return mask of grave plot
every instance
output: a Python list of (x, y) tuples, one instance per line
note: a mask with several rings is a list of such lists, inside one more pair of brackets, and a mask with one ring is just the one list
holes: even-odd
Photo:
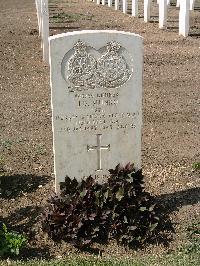
[[(143, 98), (142, 108), (143, 112), (143, 124), (141, 150), (142, 166), (147, 190), (154, 194), (167, 208), (174, 226), (175, 234), (170, 234), (173, 240), (168, 240), (168, 247), (165, 251), (176, 250), (185, 240), (184, 226), (198, 219), (199, 215), (199, 171), (196, 166), (199, 161), (199, 128), (198, 124), (199, 114), (198, 106), (199, 102), (199, 59), (200, 55), (199, 42), (199, 27), (200, 23), (198, 13), (191, 12), (191, 19), (194, 23), (189, 37), (185, 39), (177, 36), (177, 15), (177, 10), (173, 9), (174, 15), (170, 20), (171, 29), (162, 32), (158, 28), (158, 17), (151, 23), (141, 23), (143, 18), (135, 19), (106, 6), (100, 6), (93, 2), (83, 1), (49, 1), (50, 27), (50, 35), (77, 30), (115, 30), (126, 31), (141, 35), (144, 39)], [(1, 33), (0, 90), (1, 88), (0, 121), (0, 168), (1, 180), (0, 193), (1, 219), (10, 225), (16, 230), (26, 233), (31, 240), (29, 244), (30, 249), (22, 255), (28, 258), (33, 255), (38, 257), (45, 256), (49, 257), (64, 256), (68, 252), (74, 257), (78, 251), (69, 244), (55, 244), (49, 239), (45, 239), (39, 234), (33, 239), (32, 229), (36, 230), (38, 224), (36, 218), (54, 188), (53, 151), (53, 142), (51, 116), (50, 82), (49, 67), (42, 59), (35, 4), (33, 0), (0, 0), (1, 8), (0, 13)], [(92, 156), (95, 168), (103, 168), (113, 146), (109, 138), (105, 139), (103, 133), (99, 132), (88, 140), (85, 149), (86, 156)], [(100, 246), (103, 256), (108, 257), (113, 256), (119, 258), (146, 255), (162, 255), (163, 247), (159, 245), (146, 246), (144, 251), (135, 252), (131, 250), (125, 250), (114, 243), (112, 245)], [(66, 53), (71, 49), (70, 58), (75, 54), (73, 46), (66, 47)], [(106, 53), (104, 48), (102, 54)]]

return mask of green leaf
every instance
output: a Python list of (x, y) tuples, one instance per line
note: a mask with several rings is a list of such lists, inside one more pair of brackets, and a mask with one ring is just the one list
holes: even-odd
[(145, 207), (140, 207), (140, 211), (142, 211), (142, 212), (147, 210), (147, 208)]
[(137, 226), (129, 226), (129, 230), (131, 231), (135, 231), (133, 230), (137, 229)]
[(119, 189), (116, 193), (116, 198), (119, 200), (117, 201), (121, 201), (124, 196), (124, 188), (119, 188)]
[(5, 224), (3, 222), (3, 226), (2, 226), (4, 233), (7, 233), (7, 228)]
[(80, 197), (82, 198), (87, 194), (87, 190), (86, 189), (84, 190), (80, 193)]
[(200, 168), (200, 162), (196, 162), (198, 163), (193, 163), (192, 168), (195, 170), (199, 170)]
[(158, 223), (155, 223), (151, 225), (150, 228), (151, 233), (154, 229), (155, 231), (156, 226), (157, 228)]
[(104, 194), (104, 204), (108, 198), (109, 194), (108, 190), (106, 190), (106, 192)]
[(124, 223), (128, 223), (127, 217), (125, 215), (124, 218)]
[(149, 211), (153, 211), (154, 208), (156, 204), (152, 204), (154, 205), (150, 206)]

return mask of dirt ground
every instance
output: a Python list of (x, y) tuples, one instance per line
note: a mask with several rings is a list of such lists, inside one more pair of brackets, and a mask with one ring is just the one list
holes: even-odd
[[(120, 11), (85, 0), (50, 0), (49, 4), (50, 16), (50, 35), (76, 30), (93, 29), (113, 29), (133, 32), (141, 35), (144, 39), (143, 125), (142, 154), (143, 171), (145, 176), (147, 190), (158, 197), (171, 212), (170, 216), (174, 224), (175, 232), (167, 248), (162, 245), (151, 245), (136, 254), (159, 254), (178, 247), (184, 240), (184, 228), (198, 218), (200, 214), (200, 171), (192, 169), (192, 164), (200, 161), (200, 136), (199, 109), (200, 101), (199, 97), (200, 85), (200, 0), (196, 1), (195, 11), (191, 11), (189, 37), (185, 39), (178, 36), (178, 11), (173, 2), (169, 8), (168, 26), (166, 30), (158, 30), (158, 7), (155, 0), (153, 4), (151, 23), (143, 23), (142, 0), (139, 6), (139, 18), (134, 18), (129, 14), (124, 14)], [(1, 38), (0, 47), (1, 58), (0, 63), (0, 170), (1, 177), (0, 212), (0, 219), (19, 231), (29, 233), (34, 226), (38, 214), (53, 190), (54, 185), (50, 98), (49, 67), (43, 61), (34, 0), (0, 0), (0, 34)], [(78, 252), (67, 243), (55, 244), (50, 240), (39, 236), (34, 240), (30, 241), (26, 256), (59, 256), (71, 254)], [(136, 252), (127, 250), (112, 244), (102, 247), (104, 256), (116, 255), (132, 256)]]

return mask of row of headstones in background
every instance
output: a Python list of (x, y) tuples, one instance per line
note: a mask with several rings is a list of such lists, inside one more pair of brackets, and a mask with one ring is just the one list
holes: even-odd
[[(177, 5), (175, 6), (180, 7), (179, 16), (179, 35), (184, 35), (182, 36), (187, 37), (189, 32), (189, 10), (193, 10), (194, 6), (195, 0), (177, 0)], [(159, 5), (159, 28), (163, 29), (166, 28), (167, 20), (167, 11), (168, 7), (170, 4), (170, 0), (156, 0)], [(152, 0), (144, 0), (144, 21), (146, 22), (150, 21)], [(132, 16), (137, 17), (138, 15), (138, 0), (132, 0)], [(122, 0), (122, 9), (123, 13), (127, 13), (128, 4), (128, 0)], [(118, 0), (114, 0), (114, 4), (115, 10), (118, 10), (120, 1)], [(107, 1), (103, 0), (97, 0), (97, 4), (99, 5), (100, 4), (105, 5)], [(109, 7), (113, 7), (113, 2), (112, 0), (108, 0), (107, 2)]]
[[(181, 35), (185, 37), (187, 37), (189, 32), (189, 10), (193, 10), (194, 8), (194, 6), (195, 0), (177, 0), (176, 7), (178, 7), (180, 8), (179, 15), (179, 35)], [(159, 5), (159, 28), (163, 29), (166, 28), (167, 24), (167, 17), (168, 5), (170, 5), (170, 0), (157, 0), (157, 2)], [(146, 22), (150, 19), (150, 13), (149, 16)]]
[[(48, 0), (35, 0), (37, 12), (38, 24), (39, 30), (39, 34), (41, 37), (41, 45), (43, 52), (43, 60), (48, 64), (49, 56), (49, 46), (48, 42), (49, 32), (49, 17), (48, 4)], [(179, 19), (179, 34), (185, 37), (188, 35), (189, 29), (189, 8), (191, 11), (194, 7), (195, 0), (177, 0), (177, 6), (180, 6)], [(167, 21), (167, 7), (170, 3), (170, 0), (157, 0), (159, 3), (159, 27), (162, 29), (166, 27)], [(144, 21), (147, 22), (150, 20), (150, 16), (151, 6), (152, 0), (144, 0)], [(138, 0), (132, 0), (132, 15), (136, 17), (138, 16)], [(127, 14), (127, 0), (123, 0), (123, 12)], [(115, 10), (119, 9), (119, 0), (115, 0)], [(108, 6), (112, 7), (112, 0), (108, 0)], [(105, 0), (102, 0), (102, 4), (105, 5)], [(100, 0), (97, 0), (97, 4), (100, 4)]]
[(49, 35), (49, 15), (48, 4), (48, 0), (35, 0), (36, 7), (37, 13), (38, 24), (39, 32), (39, 36), (41, 36), (41, 47), (43, 51), (43, 60), (47, 63), (49, 63), (49, 45), (48, 41)]

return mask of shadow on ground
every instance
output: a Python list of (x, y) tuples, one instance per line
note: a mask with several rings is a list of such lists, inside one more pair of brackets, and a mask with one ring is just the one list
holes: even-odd
[(36, 190), (39, 186), (40, 185), (44, 185), (48, 183), (51, 178), (52, 177), (45, 176), (25, 175), (3, 175), (5, 176), (0, 176), (0, 198), (8, 199), (15, 198), (22, 195), (24, 193), (30, 193)]
[(186, 190), (173, 193), (165, 194), (162, 195), (157, 197), (158, 202), (159, 202), (166, 207), (167, 211), (168, 212), (170, 213), (174, 211), (178, 211), (179, 209), (180, 208), (187, 205), (193, 205), (198, 203), (199, 201), (200, 203), (200, 189), (198, 186), (197, 188), (193, 188)]

